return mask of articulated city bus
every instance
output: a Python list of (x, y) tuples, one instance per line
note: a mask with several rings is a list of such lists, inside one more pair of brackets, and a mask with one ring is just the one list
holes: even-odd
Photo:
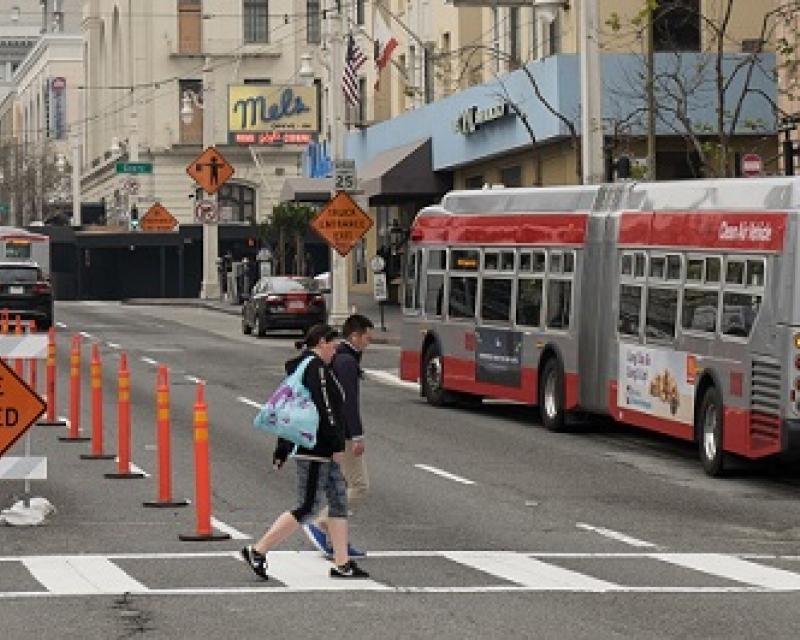
[(696, 442), (703, 466), (711, 476), (722, 473), (726, 452), (754, 460), (800, 448), (800, 283), (800, 178), (765, 178), (550, 188), (502, 189), (452, 192), (418, 214), (412, 226), (404, 285), (405, 322), (400, 377), (420, 383), (422, 395), (433, 405), (484, 398), (506, 399), (539, 406), (544, 426), (555, 431), (564, 428), (566, 413), (576, 411), (606, 415), (626, 423)]

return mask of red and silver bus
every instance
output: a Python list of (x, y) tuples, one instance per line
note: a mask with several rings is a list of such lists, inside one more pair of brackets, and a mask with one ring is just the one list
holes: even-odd
[(698, 443), (700, 458), (709, 475), (721, 474), (727, 452), (755, 460), (800, 448), (800, 185), (800, 178), (765, 178), (550, 188), (500, 189), (450, 192), (439, 205), (422, 209), (412, 225), (404, 282), (404, 329), (400, 377), (420, 383), (422, 395), (433, 405), (484, 398), (505, 399), (539, 406), (544, 426), (555, 431), (564, 428), (567, 412), (592, 413)]

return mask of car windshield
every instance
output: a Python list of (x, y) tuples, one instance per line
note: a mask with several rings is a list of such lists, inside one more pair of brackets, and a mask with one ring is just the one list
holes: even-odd
[(272, 278), (268, 288), (269, 292), (278, 294), (291, 293), (314, 293), (318, 291), (318, 284), (311, 279), (303, 278), (293, 279), (295, 278)]
[(11, 268), (0, 268), (0, 284), (33, 283), (38, 280), (39, 271), (37, 268), (29, 267), (15, 267)]

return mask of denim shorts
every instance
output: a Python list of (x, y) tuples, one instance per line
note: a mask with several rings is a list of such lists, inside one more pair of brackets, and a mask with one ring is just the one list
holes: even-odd
[(323, 462), (314, 460), (296, 459), (298, 487), (298, 494), (299, 506), (291, 511), (296, 520), (301, 523), (305, 523), (309, 521), (319, 512), (323, 494), (326, 496), (329, 509), (329, 517), (338, 518), (347, 518), (348, 512), (346, 482), (338, 464), (332, 461)]

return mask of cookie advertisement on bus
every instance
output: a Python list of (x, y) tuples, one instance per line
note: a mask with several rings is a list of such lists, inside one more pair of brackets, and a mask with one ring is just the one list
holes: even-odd
[(657, 417), (692, 425), (694, 414), (694, 388), (690, 382), (695, 376), (693, 363), (695, 357), (684, 352), (676, 352), (623, 343), (620, 347), (618, 397), (618, 405), (620, 409), (626, 408)]

